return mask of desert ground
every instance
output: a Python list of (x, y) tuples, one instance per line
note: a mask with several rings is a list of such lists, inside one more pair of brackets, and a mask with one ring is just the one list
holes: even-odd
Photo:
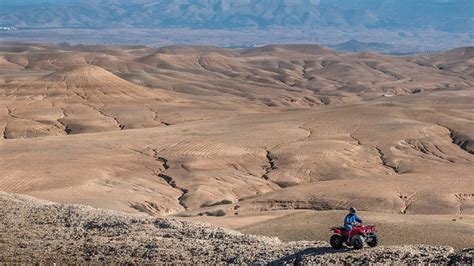
[[(61, 46), (2, 42), (0, 46), (0, 139), (0, 191), (26, 195), (63, 204), (78, 204), (135, 214), (175, 217), (179, 219), (202, 220), (248, 233), (277, 236), (285, 240), (320, 240), (327, 237), (327, 227), (340, 223), (345, 209), (355, 205), (372, 222), (380, 224), (388, 244), (441, 244), (461, 248), (474, 246), (474, 240), (463, 235), (473, 231), (474, 198), (474, 46), (437, 53), (399, 57), (369, 53), (343, 53), (315, 45), (273, 45), (248, 49), (229, 49), (199, 46), (175, 46), (156, 48), (141, 46)], [(427, 234), (423, 226), (426, 222), (443, 231), (439, 234)]]

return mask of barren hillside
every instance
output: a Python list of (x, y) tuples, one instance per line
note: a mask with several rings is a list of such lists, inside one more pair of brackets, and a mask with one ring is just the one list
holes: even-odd
[(130, 212), (143, 212), (162, 215), (185, 211), (196, 213), (204, 207), (226, 201), (229, 215), (236, 204), (241, 212), (286, 209), (343, 209), (354, 204), (365, 210), (409, 214), (473, 214), (473, 124), (474, 80), (469, 70), (473, 59), (470, 47), (443, 53), (413, 57), (393, 57), (368, 53), (341, 53), (319, 46), (303, 45), (269, 46), (251, 49), (228, 49), (209, 47), (165, 47), (157, 49), (140, 46), (82, 46), (64, 47), (42, 44), (3, 43), (0, 47), (0, 127), (2, 131), (0, 189), (65, 203), (78, 203)]

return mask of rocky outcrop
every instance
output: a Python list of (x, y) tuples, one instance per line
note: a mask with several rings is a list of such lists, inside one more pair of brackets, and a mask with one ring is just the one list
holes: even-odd
[(474, 154), (474, 141), (468, 137), (468, 136), (457, 131), (451, 130), (450, 131), (450, 136), (454, 144), (458, 145), (460, 148), (472, 154)]

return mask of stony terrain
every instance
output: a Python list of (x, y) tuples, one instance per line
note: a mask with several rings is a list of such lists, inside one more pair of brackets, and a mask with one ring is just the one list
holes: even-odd
[(153, 218), (141, 215), (132, 215), (77, 205), (64, 205), (38, 200), (30, 197), (0, 192), (0, 263), (92, 263), (96, 262), (117, 263), (152, 263), (163, 262), (208, 263), (290, 264), (297, 263), (390, 263), (472, 263), (473, 249), (456, 252), (451, 247), (425, 246), (381, 247), (359, 251), (344, 250), (335, 252), (325, 242), (294, 242), (286, 243), (274, 238), (246, 235), (233, 231), (216, 227), (203, 223), (190, 222), (159, 218)]

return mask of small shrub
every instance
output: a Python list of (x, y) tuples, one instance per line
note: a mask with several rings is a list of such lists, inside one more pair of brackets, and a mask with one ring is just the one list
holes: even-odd
[(211, 207), (221, 205), (226, 205), (234, 203), (230, 200), (226, 199), (223, 200), (218, 202), (212, 203), (205, 203), (200, 206), (203, 207)]
[(212, 216), (219, 217), (226, 216), (227, 213), (224, 210), (220, 209), (218, 210), (207, 211), (205, 212), (197, 214), (200, 216), (206, 215), (207, 216)]
[(221, 217), (226, 215), (226, 212), (224, 210), (220, 209), (218, 210), (213, 212), (214, 216)]
[(222, 205), (226, 205), (234, 203), (230, 200), (225, 199), (220, 202)]

